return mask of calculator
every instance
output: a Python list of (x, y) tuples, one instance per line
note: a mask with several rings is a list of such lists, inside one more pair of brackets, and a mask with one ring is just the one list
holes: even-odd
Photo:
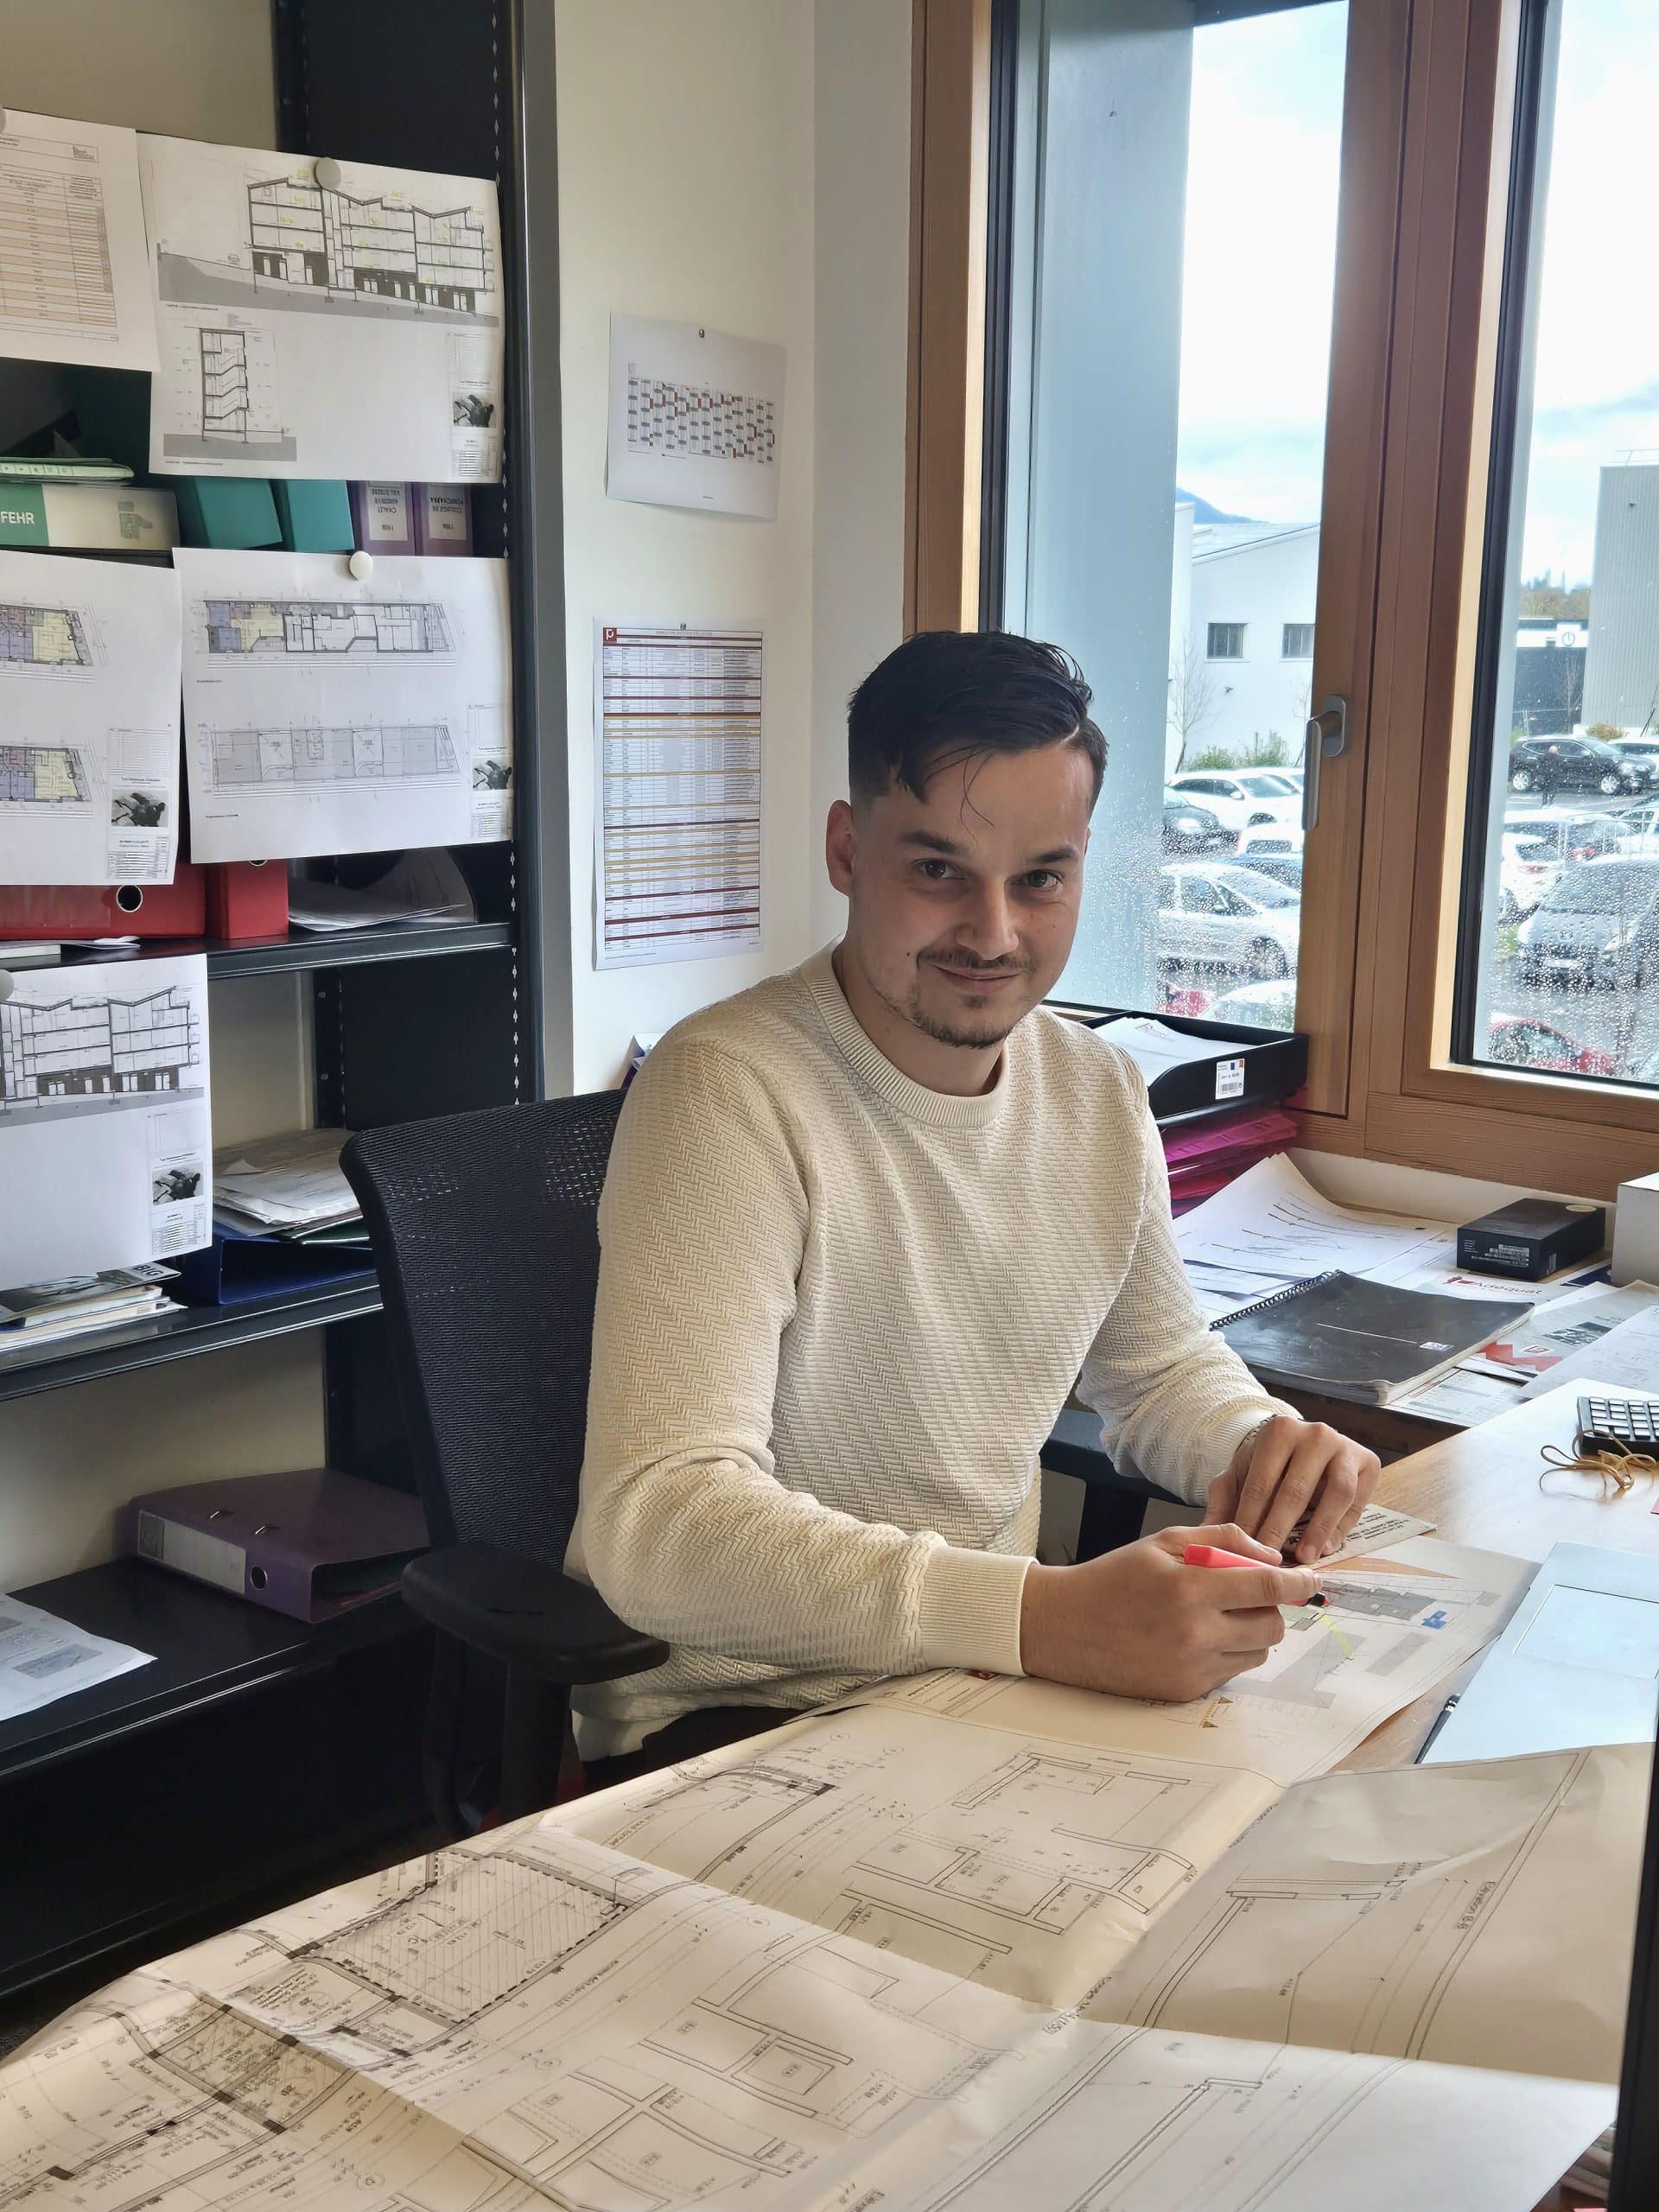
[(1581, 1395), (1578, 1401), (1579, 1450), (1608, 1449), (1641, 1452), (1659, 1457), (1659, 1400), (1612, 1400)]

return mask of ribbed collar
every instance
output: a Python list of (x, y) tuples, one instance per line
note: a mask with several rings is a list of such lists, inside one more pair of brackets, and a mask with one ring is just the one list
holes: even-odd
[(1005, 1046), (994, 1084), (988, 1090), (969, 1097), (939, 1092), (915, 1082), (893, 1064), (871, 1039), (849, 1006), (832, 965), (833, 946), (824, 946), (798, 969), (834, 1042), (857, 1077), (894, 1108), (917, 1122), (940, 1128), (981, 1128), (992, 1125), (1001, 1115), (1009, 1090), (1009, 1050)]

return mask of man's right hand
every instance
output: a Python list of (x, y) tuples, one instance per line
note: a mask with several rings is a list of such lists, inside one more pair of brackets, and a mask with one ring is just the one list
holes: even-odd
[[(1260, 1666), (1286, 1631), (1279, 1606), (1302, 1605), (1320, 1587), (1316, 1569), (1283, 1567), (1278, 1553), (1228, 1523), (1216, 1527), (1172, 1528), (1081, 1564), (1058, 1567), (1035, 1563), (1027, 1570), (1021, 1613), (1021, 1664), (1027, 1675), (1116, 1694), (1179, 1701), (1201, 1697), (1241, 1671)], [(1186, 1567), (1181, 1554), (1191, 1544), (1206, 1545), (1262, 1561), (1260, 1571)]]

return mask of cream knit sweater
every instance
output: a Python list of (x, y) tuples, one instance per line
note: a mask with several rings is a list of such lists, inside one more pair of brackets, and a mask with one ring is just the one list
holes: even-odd
[(948, 1665), (1019, 1674), (1021, 1589), (1036, 1538), (1038, 1452), (1072, 1385), (1101, 1415), (1112, 1458), (1198, 1503), (1244, 1434), (1278, 1407), (1204, 1322), (1186, 1288), (1173, 1239), (1161, 1148), (1134, 1064), (1090, 1031), (1039, 1008), (1008, 1038), (992, 1090), (963, 1098), (918, 1086), (882, 1055), (852, 1014), (825, 949), (801, 966), (692, 1016), (664, 1037), (635, 1080), (622, 1116), (601, 1205), (601, 1261), (580, 1512), (568, 1560), (626, 1621), (674, 1647), (662, 1669), (575, 1694), (583, 1754), (623, 1751), (682, 1711), (712, 1703), (810, 1707), (880, 1675)]

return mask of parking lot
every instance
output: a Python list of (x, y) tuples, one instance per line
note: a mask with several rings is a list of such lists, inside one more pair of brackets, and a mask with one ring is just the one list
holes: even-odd
[[(1645, 985), (1590, 983), (1580, 975), (1560, 973), (1525, 980), (1519, 955), (1518, 917), (1507, 891), (1508, 919), (1490, 917), (1484, 957), (1490, 983), (1484, 1003), (1491, 1018), (1507, 1018), (1491, 1038), (1498, 1057), (1518, 1065), (1560, 1065), (1568, 1072), (1659, 1081), (1659, 981), (1650, 976)], [(1214, 1011), (1219, 1000), (1259, 982), (1264, 969), (1244, 944), (1217, 957), (1192, 957), (1190, 930), (1185, 932), (1185, 957), (1172, 950), (1178, 927), (1167, 914), (1161, 918), (1162, 946), (1158, 971), (1172, 1011)], [(1551, 799), (1535, 792), (1506, 795), (1505, 819), (1528, 836), (1542, 830), (1553, 817), (1602, 817), (1619, 823), (1634, 815), (1638, 820), (1614, 835), (1628, 838), (1649, 823), (1651, 800), (1640, 797), (1605, 797), (1594, 791), (1562, 793)], [(1248, 862), (1230, 855), (1206, 855), (1201, 861), (1172, 850), (1165, 862), (1183, 877), (1198, 868), (1232, 869)], [(1255, 990), (1249, 995), (1263, 1010), (1252, 1014), (1241, 1008), (1222, 1009), (1273, 1026), (1280, 993)], [(1659, 857), (1659, 819), (1638, 849)], [(1522, 900), (1537, 898), (1510, 869), (1505, 884), (1518, 884)], [(1585, 864), (1569, 855), (1561, 861), (1561, 874)]]

